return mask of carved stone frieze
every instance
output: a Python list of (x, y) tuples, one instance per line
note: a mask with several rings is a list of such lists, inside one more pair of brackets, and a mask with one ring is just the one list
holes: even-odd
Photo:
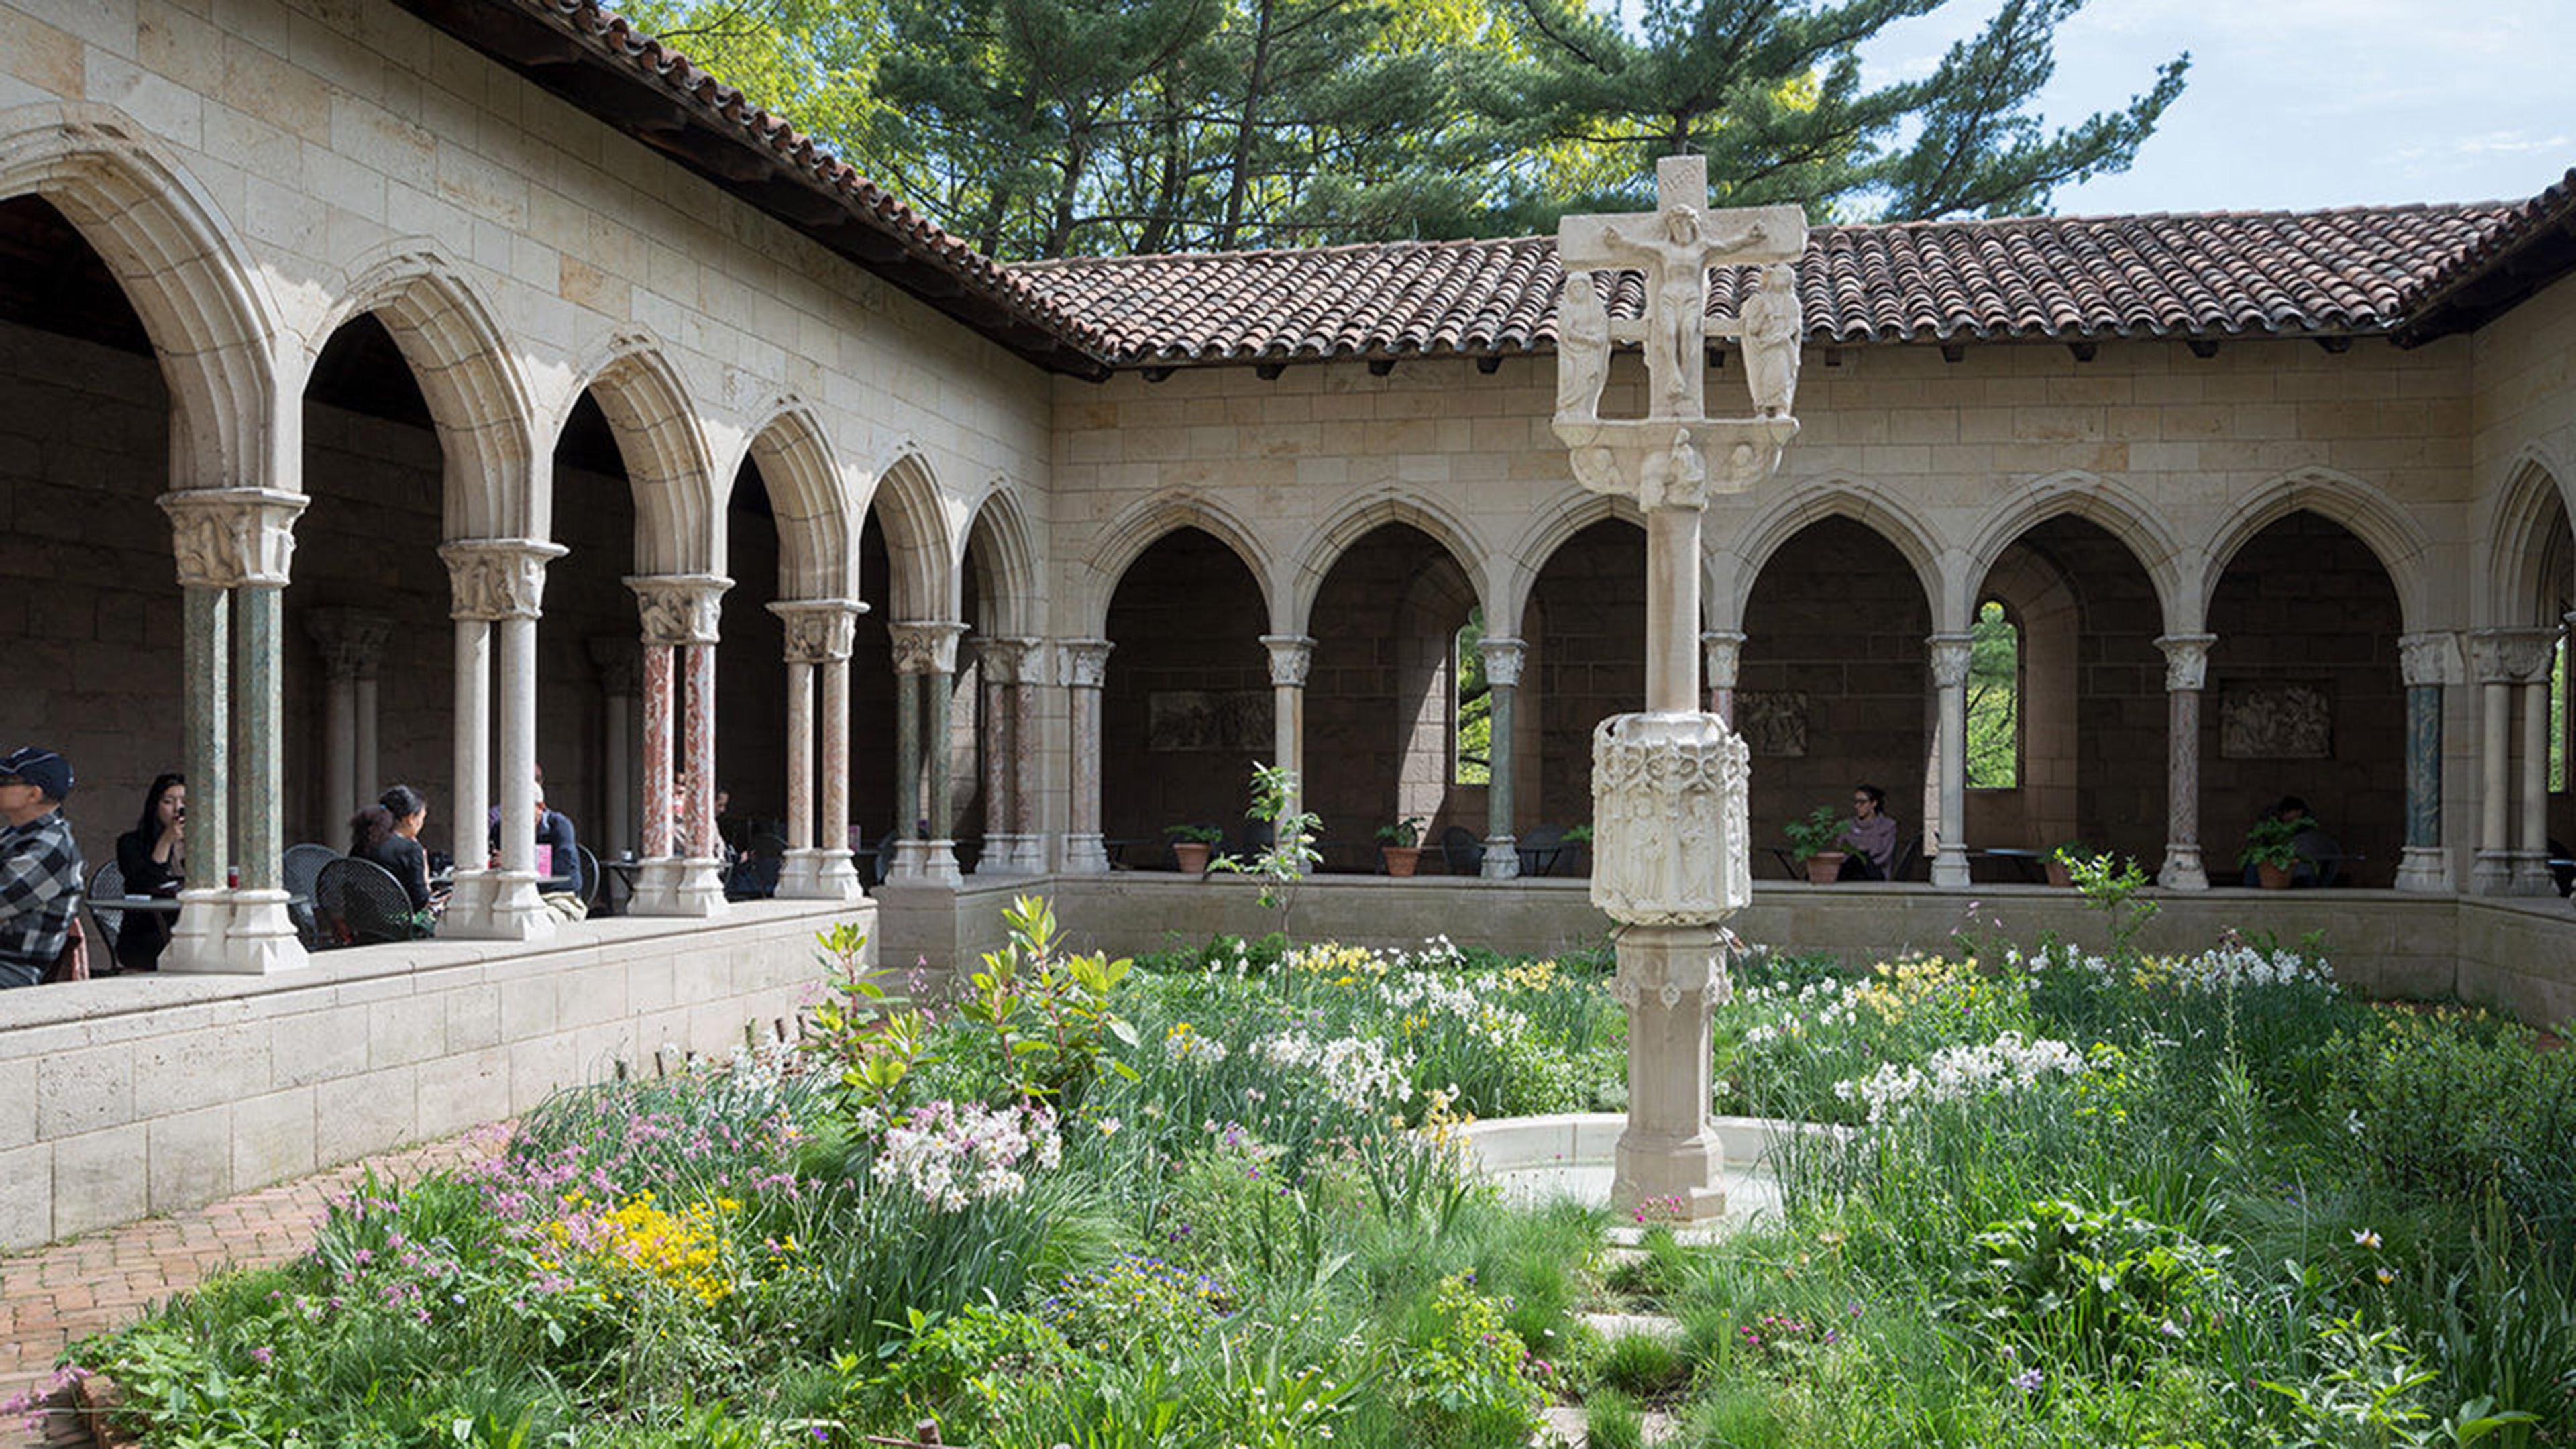
[(623, 580), (637, 598), (643, 643), (669, 647), (715, 644), (719, 639), (722, 598), (733, 582), (721, 575), (634, 575)]
[(567, 552), (563, 546), (535, 540), (480, 539), (462, 540), (442, 545), (439, 552), (450, 571), (452, 618), (490, 621), (508, 618), (535, 618), (540, 616), (546, 565)]
[(959, 640), (969, 630), (965, 624), (945, 621), (903, 621), (889, 625), (894, 671), (899, 674), (951, 674), (955, 673)]
[(2464, 682), (2465, 666), (2459, 636), (2450, 630), (2402, 635), (2399, 640), (2401, 679), (2406, 687), (2459, 685)]
[(986, 684), (1007, 685), (1044, 682), (1045, 640), (1025, 637), (991, 637), (980, 640), (975, 646), (978, 662)]
[(1749, 901), (1748, 754), (1745, 743), (1712, 715), (1647, 713), (1613, 716), (1595, 728), (1593, 749), (1594, 849), (1591, 900), (1619, 922), (1649, 925), (1702, 924), (1722, 919)]
[(1062, 682), (1068, 687), (1098, 690), (1105, 685), (1106, 662), (1115, 645), (1104, 639), (1074, 639), (1059, 641), (1057, 647), (1061, 668)]
[(1741, 631), (1706, 631), (1701, 634), (1704, 673), (1708, 688), (1730, 690), (1736, 688), (1740, 673), (1741, 653), (1746, 637)]
[(2205, 688), (2209, 652), (2216, 639), (2216, 635), (2203, 633), (2159, 636), (2154, 642), (2166, 656), (2167, 664), (2165, 687), (2168, 692), (2201, 690)]
[(294, 543), (293, 524), (309, 501), (302, 494), (262, 488), (178, 490), (161, 496), (157, 503), (172, 520), (174, 554), (180, 583), (185, 587), (232, 588), (247, 584), (283, 587), (290, 578)]
[(2527, 628), (2477, 630), (2471, 635), (2471, 660), (2478, 678), (2482, 683), (2521, 683), (2547, 679), (2556, 642), (2555, 631)]
[(849, 659), (853, 649), (855, 621), (867, 606), (855, 600), (803, 600), (775, 602), (767, 606), (784, 624), (784, 656), (789, 663), (820, 664)]

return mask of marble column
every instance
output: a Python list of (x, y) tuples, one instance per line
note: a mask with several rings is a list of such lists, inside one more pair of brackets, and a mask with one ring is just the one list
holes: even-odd
[(535, 637), (547, 564), (565, 553), (561, 546), (536, 540), (481, 539), (452, 541), (439, 550), (450, 571), (452, 616), (457, 620), (457, 746), (454, 839), (456, 882), (439, 927), (441, 936), (530, 941), (553, 935), (557, 919), (540, 898), (532, 831), (502, 829), (499, 865), (490, 867), (490, 781), (497, 775), (502, 820), (531, 820), (535, 803)]
[(950, 833), (953, 826), (948, 788), (949, 716), (959, 640), (968, 631), (964, 624), (945, 621), (906, 621), (892, 624), (888, 630), (901, 693), (899, 726), (914, 742), (902, 772), (917, 808), (907, 814), (908, 828), (898, 843), (887, 881), (888, 885), (956, 887), (962, 884)]
[[(732, 581), (712, 574), (634, 576), (624, 580), (638, 600), (644, 668), (645, 756), (639, 812), (644, 823), (645, 857), (638, 872), (629, 914), (704, 918), (721, 914), (726, 906), (721, 864), (715, 847), (714, 812), (715, 647), (718, 639), (722, 596)], [(672, 782), (674, 703), (681, 738), (678, 752), (688, 776), (680, 790)]]
[(375, 676), (394, 622), (389, 616), (359, 609), (321, 608), (303, 614), (305, 631), (318, 648), (325, 670), (324, 747), (322, 822), (326, 840), (337, 836), (362, 802), (372, 801), (381, 790), (376, 745)]
[(1041, 761), (1043, 753), (1042, 686), (1047, 682), (1050, 651), (1044, 638), (1030, 637), (1021, 641), (1024, 646), (1016, 678), (1009, 689), (1014, 749), (1011, 783), (1011, 831), (1017, 842), (1019, 874), (1043, 874), (1050, 868), (1049, 849), (1041, 813)]
[(985, 842), (978, 875), (1032, 875), (1045, 871), (1045, 842), (1035, 823), (1032, 780), (1037, 752), (1036, 723), (1027, 705), (1029, 683), (1045, 656), (1044, 640), (1030, 638), (991, 638), (981, 641), (977, 652), (983, 699), (983, 730), (980, 742), (985, 803)]
[(1521, 869), (1517, 852), (1514, 788), (1516, 765), (1515, 734), (1517, 690), (1526, 658), (1526, 643), (1522, 639), (1487, 637), (1479, 641), (1489, 701), (1489, 741), (1488, 830), (1483, 842), (1480, 874), (1487, 880), (1517, 879)]
[(1273, 763), (1289, 772), (1288, 815), (1302, 813), (1306, 775), (1303, 751), (1303, 695), (1310, 672), (1315, 639), (1302, 635), (1264, 635), (1259, 638), (1267, 653), (1269, 677), (1273, 688), (1274, 718)]
[(1068, 691), (1070, 779), (1064, 866), (1067, 873), (1107, 873), (1110, 868), (1102, 834), (1102, 700), (1106, 661), (1114, 645), (1106, 639), (1072, 639), (1059, 643), (1063, 683)]
[[(829, 717), (833, 663), (846, 664), (852, 649), (855, 621), (864, 606), (848, 600), (778, 602), (769, 606), (785, 625), (785, 660), (787, 672), (788, 847), (777, 892), (783, 898), (854, 900), (859, 893), (848, 847), (846, 825), (846, 668), (841, 673), (841, 707), (837, 732), (827, 724), (818, 742), (815, 695), (818, 681), (826, 693), (824, 714)], [(838, 789), (837, 810), (824, 808), (818, 836), (816, 770), (820, 754), (824, 797)], [(836, 732), (840, 746), (836, 767), (832, 745)]]
[(292, 968), (305, 960), (282, 889), (280, 810), (282, 763), (280, 596), (290, 577), (294, 520), (307, 504), (302, 495), (260, 487), (175, 491), (158, 500), (172, 521), (174, 557), (186, 607), (188, 684), (187, 725), (192, 814), (189, 878), (165, 969), (259, 974)]
[(2201, 699), (2205, 687), (2209, 651), (2217, 636), (2202, 633), (2163, 635), (2155, 641), (2168, 660), (2165, 681), (2168, 698), (2168, 836), (2166, 857), (2157, 877), (2159, 885), (2175, 890), (2206, 890), (2210, 883), (2202, 855), (2199, 824)]
[(1966, 692), (1972, 664), (1973, 642), (1971, 635), (1943, 633), (1927, 639), (1931, 671), (1937, 694), (1938, 825), (1935, 854), (1929, 869), (1933, 886), (1954, 889), (1966, 888), (1972, 882), (1965, 827), (1967, 755), (1966, 726)]
[(2557, 644), (2554, 631), (2544, 633), (2528, 647), (2519, 686), (2522, 698), (2522, 728), (2520, 840), (2512, 856), (2511, 894), (2528, 896), (2555, 896), (2555, 883), (2548, 866), (2548, 771), (2551, 719), (2550, 687)]
[[(829, 899), (854, 900), (865, 894), (854, 861), (850, 827), (849, 785), (851, 764), (850, 656), (847, 651), (825, 658), (820, 667), (822, 706), (820, 861), (817, 889)], [(858, 603), (852, 613), (863, 612), (866, 606)]]
[(2443, 714), (2446, 687), (2461, 684), (2465, 671), (2459, 637), (2450, 631), (2409, 634), (2399, 639), (2401, 675), (2407, 698), (2406, 778), (2407, 784), (2405, 841), (2394, 884), (2400, 891), (2447, 892), (2454, 888), (2452, 860), (2443, 838)]
[[(2529, 872), (2520, 867), (2527, 848), (2517, 849), (2513, 834), (2514, 811), (2513, 728), (2517, 693), (2535, 675), (2545, 682), (2552, 632), (2526, 628), (2492, 628), (2473, 631), (2470, 640), (2470, 667), (2481, 685), (2482, 705), (2480, 828), (2470, 887), (2479, 894), (2509, 894), (2526, 888)], [(2540, 713), (2541, 729), (2525, 731), (2528, 741), (2541, 743), (2542, 804), (2545, 808), (2545, 738), (2547, 711), (2544, 689)], [(2526, 813), (2530, 809), (2525, 777)], [(2545, 850), (2540, 872), (2545, 877)]]
[(1703, 631), (1701, 638), (1709, 710), (1732, 729), (1736, 694), (1741, 663), (1741, 653), (1746, 637), (1740, 630)]
[(637, 639), (629, 636), (601, 636), (586, 640), (586, 647), (598, 673), (603, 705), (602, 755), (604, 784), (604, 817), (600, 823), (601, 855), (608, 858), (637, 849), (636, 811), (637, 799), (635, 734), (638, 722), (637, 704), (641, 691), (642, 661)]

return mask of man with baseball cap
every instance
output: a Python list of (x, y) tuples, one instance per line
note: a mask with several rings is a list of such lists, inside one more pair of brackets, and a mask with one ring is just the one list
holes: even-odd
[(0, 988), (37, 985), (64, 950), (80, 897), (85, 864), (59, 807), (74, 786), (73, 770), (58, 753), (28, 746), (0, 756)]

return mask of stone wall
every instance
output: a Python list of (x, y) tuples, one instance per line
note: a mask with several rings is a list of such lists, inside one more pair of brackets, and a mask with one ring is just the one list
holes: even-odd
[(267, 978), (129, 976), (0, 995), (0, 1248), (17, 1249), (228, 1196), (408, 1143), (433, 1139), (530, 1110), (558, 1089), (650, 1067), (657, 1050), (720, 1056), (743, 1042), (747, 1025), (764, 1038), (789, 1029), (815, 976), (813, 936), (838, 920), (872, 924), (875, 908), (763, 902), (718, 923), (612, 920), (570, 926), (543, 947), (440, 941), (359, 948), (319, 955), (307, 969)]

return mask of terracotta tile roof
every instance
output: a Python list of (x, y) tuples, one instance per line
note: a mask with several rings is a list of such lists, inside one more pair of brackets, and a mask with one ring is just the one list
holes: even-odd
[(2452, 331), (2473, 328), (2576, 264), (2576, 169), (2570, 169), (2556, 184), (2529, 200), (2505, 210), (2495, 225), (2428, 273), (2409, 299), (2409, 318), (2401, 340), (2422, 341)]
[[(2304, 213), (2227, 213), (1859, 225), (1815, 228), (1799, 268), (1810, 339), (1820, 343), (2346, 334), (2390, 331), (2426, 274), (2495, 232), (2511, 209), (2489, 204), (2360, 208)], [(1561, 278), (1552, 237), (1509, 240), (1393, 243), (1319, 249), (1054, 261), (1009, 269), (1098, 326), (1120, 362), (1189, 362), (1522, 351), (1553, 346), (1553, 299)], [(1711, 314), (1732, 316), (1751, 273), (1725, 268), (1713, 278)], [(1642, 294), (1632, 273), (1609, 300), (1613, 316), (1635, 315)]]

